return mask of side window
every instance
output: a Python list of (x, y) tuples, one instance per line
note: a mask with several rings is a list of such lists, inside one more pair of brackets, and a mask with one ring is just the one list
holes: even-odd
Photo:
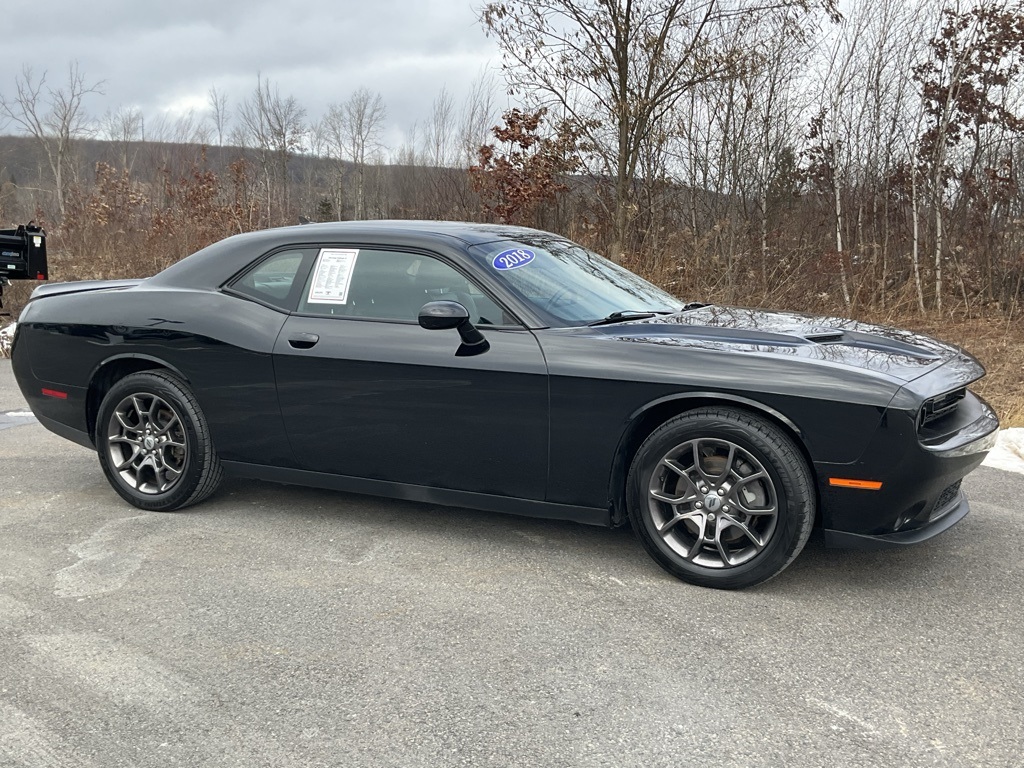
[(296, 306), (299, 289), (313, 259), (317, 252), (314, 248), (279, 252), (260, 262), (233, 282), (230, 287), (232, 291), (254, 298), (285, 310), (292, 310)]
[(410, 322), (417, 322), (419, 311), (425, 303), (442, 300), (455, 301), (466, 307), (474, 324), (491, 325), (516, 324), (514, 319), (509, 316), (479, 288), (454, 268), (433, 257), (396, 251), (360, 249), (324, 248), (320, 253), (302, 292), (299, 311), (304, 313)]

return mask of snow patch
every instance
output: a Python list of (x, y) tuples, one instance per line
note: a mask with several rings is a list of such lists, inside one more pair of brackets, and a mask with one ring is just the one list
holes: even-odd
[(13, 340), (16, 323), (12, 323), (12, 324), (0, 330), (0, 358), (9, 357)]
[(989, 453), (982, 465), (1004, 470), (1024, 474), (1024, 428), (1009, 428), (1000, 431), (998, 435), (996, 445)]

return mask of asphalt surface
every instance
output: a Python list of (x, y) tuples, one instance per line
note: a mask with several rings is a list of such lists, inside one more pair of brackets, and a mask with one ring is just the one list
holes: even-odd
[[(789, 570), (762, 587), (732, 594), (692, 587), (668, 577), (645, 555), (631, 533), (259, 483), (229, 481), (211, 501), (184, 513), (147, 515), (127, 505), (108, 487), (94, 454), (25, 422), (0, 429), (0, 766), (163, 766), (897, 766), (1021, 766), (1024, 735), (1023, 477), (982, 467), (965, 482), (974, 510), (963, 523), (930, 543), (901, 552), (865, 553), (826, 550), (817, 534)], [(0, 361), (0, 415), (25, 410), (7, 361)]]

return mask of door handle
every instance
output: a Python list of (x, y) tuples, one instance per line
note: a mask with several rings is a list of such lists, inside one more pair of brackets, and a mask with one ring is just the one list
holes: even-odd
[(301, 332), (302, 333), (295, 333), (289, 336), (288, 341), (291, 347), (298, 349), (307, 349), (312, 348), (319, 340), (318, 334)]

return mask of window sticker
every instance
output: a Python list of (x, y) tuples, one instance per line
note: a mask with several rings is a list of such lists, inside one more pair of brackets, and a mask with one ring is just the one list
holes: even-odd
[(503, 271), (514, 269), (527, 265), (535, 259), (535, 252), (524, 248), (517, 248), (504, 251), (496, 255), (492, 261), (492, 265), (495, 269)]
[(308, 296), (308, 303), (346, 304), (350, 285), (351, 275), (354, 270), (359, 250), (321, 249)]

